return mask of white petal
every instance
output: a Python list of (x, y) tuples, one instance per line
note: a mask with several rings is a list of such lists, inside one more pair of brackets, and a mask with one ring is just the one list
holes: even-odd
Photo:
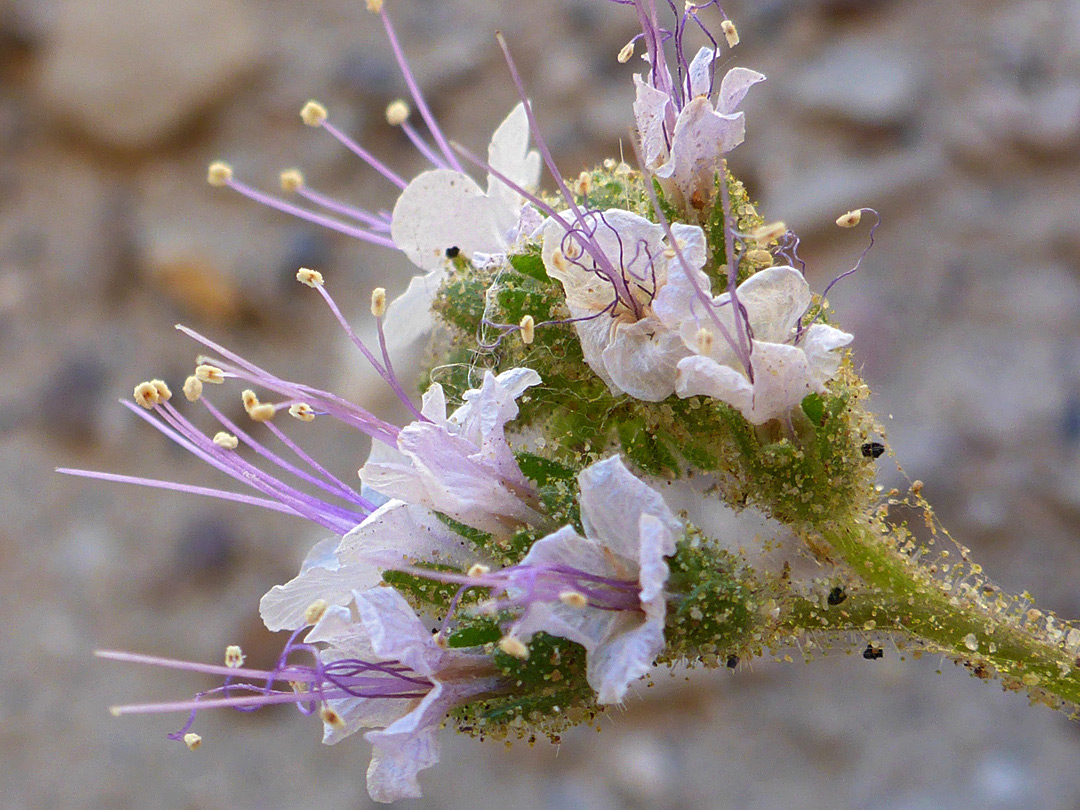
[(665, 399), (674, 392), (677, 364), (688, 352), (678, 334), (672, 333), (655, 318), (644, 318), (634, 323), (617, 323), (602, 354), (602, 362), (614, 385), (618, 390), (640, 400), (655, 402)]
[(707, 98), (699, 96), (687, 103), (679, 114), (672, 137), (669, 161), (655, 171), (658, 177), (671, 178), (682, 194), (686, 205), (693, 205), (698, 198), (706, 202), (713, 195), (715, 175), (725, 154), (741, 143), (744, 137), (744, 119), (742, 113), (723, 115), (717, 113)]
[(666, 159), (667, 151), (664, 134), (664, 125), (670, 111), (671, 100), (667, 94), (653, 87), (641, 79), (640, 75), (634, 75), (636, 97), (633, 108), (646, 168), (653, 169)]
[[(490, 166), (515, 184), (527, 190), (534, 190), (539, 183), (541, 164), (539, 152), (528, 150), (530, 134), (528, 120), (523, 104), (519, 102), (494, 132), (488, 150), (488, 162)], [(523, 202), (521, 195), (489, 173), (487, 193), (489, 197), (499, 200), (509, 213), (516, 215)]]
[(655, 515), (645, 513), (639, 517), (639, 530), (640, 544), (638, 561), (640, 570), (639, 579), (641, 587), (640, 598), (647, 611), (652, 615), (658, 615), (662, 619), (665, 613), (666, 605), (664, 597), (664, 590), (669, 574), (669, 568), (664, 558), (674, 553), (677, 538), (666, 523)]
[(436, 732), (444, 716), (454, 704), (444, 697), (444, 685), (438, 683), (412, 710), (381, 731), (370, 731), (364, 736), (373, 746), (372, 758), (367, 773), (367, 786), (370, 797), (378, 802), (389, 803), (405, 798), (419, 798), (422, 794), (417, 777), (419, 772), (438, 763), (440, 751)]
[(664, 556), (675, 552), (674, 536), (682, 532), (682, 525), (667, 506), (661, 495), (632, 474), (617, 455), (588, 466), (579, 474), (581, 517), (587, 536), (606, 546), (618, 555), (637, 563), (640, 558), (641, 537), (639, 532), (641, 515), (655, 516), (670, 531), (670, 542), (664, 543)]
[(744, 374), (725, 365), (720, 364), (708, 357), (698, 355), (684, 359), (679, 363), (676, 384), (676, 394), (683, 398), (702, 395), (718, 399), (736, 408), (745, 415), (752, 408), (753, 398), (753, 388)]
[(765, 269), (753, 275), (736, 288), (740, 304), (746, 308), (755, 340), (770, 343), (784, 343), (792, 337), (792, 330), (811, 303), (810, 287), (801, 273), (790, 266), (777, 266)]
[(429, 510), (421, 506), (396, 500), (392, 500), (380, 508), (359, 525), (342, 538), (338, 555), (342, 562), (350, 565), (365, 566), (375, 572), (376, 582), (382, 570), (423, 562), (436, 562), (444, 564), (457, 564), (475, 561), (475, 555), (463, 547), (463, 541)]
[(716, 53), (713, 48), (702, 46), (689, 64), (688, 73), (690, 83), (691, 97), (700, 96), (709, 96), (712, 82), (712, 67)]
[(369, 634), (364, 626), (353, 619), (349, 608), (338, 605), (328, 607), (321, 618), (306, 635), (305, 644), (323, 643), (331, 645), (333, 649), (325, 653), (330, 659), (335, 660), (348, 657), (366, 660), (372, 660), (374, 656)]
[(456, 247), (468, 258), (475, 252), (497, 252), (506, 248), (505, 233), (508, 227), (503, 221), (502, 205), (486, 196), (481, 188), (467, 175), (447, 169), (437, 169), (419, 174), (399, 196), (392, 214), (391, 235), (394, 242), (414, 264), (425, 270), (434, 270), (446, 266), (446, 249)]
[(614, 635), (590, 654), (587, 663), (587, 680), (597, 694), (597, 702), (602, 705), (618, 703), (623, 700), (630, 684), (648, 673), (656, 657), (664, 649), (663, 620), (648, 619), (636, 627)]
[(814, 324), (806, 331), (801, 344), (807, 358), (815, 384), (820, 388), (837, 373), (842, 357), (833, 350), (848, 345), (853, 339), (853, 335), (824, 324)]
[(720, 93), (717, 105), (717, 111), (722, 114), (732, 114), (745, 97), (751, 86), (767, 79), (764, 75), (756, 71), (741, 67), (735, 67), (728, 71), (721, 83)]
[(771, 419), (785, 416), (816, 388), (806, 356), (802, 349), (793, 346), (755, 341), (751, 359), (754, 372), (753, 403), (749, 412), (743, 411), (747, 419), (754, 424), (761, 424)]
[(403, 596), (391, 587), (378, 587), (354, 594), (358, 616), (370, 639), (372, 649), (379, 660), (400, 662), (419, 675), (426, 676), (432, 675), (447, 652), (435, 644), (430, 630), (420, 620)]
[(305, 625), (305, 612), (310, 605), (318, 600), (323, 600), (329, 605), (345, 605), (351, 601), (353, 589), (369, 588), (379, 583), (381, 574), (369, 565), (348, 565), (332, 569), (312, 567), (284, 585), (276, 585), (261, 598), (259, 606), (260, 614), (268, 630), (275, 632), (282, 630), (294, 630)]

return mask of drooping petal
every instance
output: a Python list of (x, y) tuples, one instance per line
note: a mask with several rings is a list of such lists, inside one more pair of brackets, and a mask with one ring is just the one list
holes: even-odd
[(688, 73), (691, 97), (710, 95), (712, 80), (712, 66), (717, 52), (712, 48), (702, 46), (688, 65)]
[(734, 407), (745, 415), (752, 409), (753, 397), (753, 387), (745, 375), (726, 365), (721, 365), (709, 357), (696, 354), (679, 362), (675, 393), (682, 398), (700, 395), (718, 399)]
[(679, 336), (669, 331), (656, 318), (644, 318), (632, 323), (616, 323), (601, 354), (602, 362), (616, 390), (643, 401), (659, 402), (674, 393), (677, 364), (688, 352)]
[(643, 80), (640, 75), (634, 75), (636, 96), (633, 108), (645, 164), (644, 168), (653, 169), (665, 161), (668, 153), (668, 146), (665, 139), (664, 126), (668, 116), (671, 100), (668, 94), (659, 90)]
[[(737, 288), (738, 301), (746, 309), (755, 340), (774, 343), (784, 343), (792, 337), (792, 331), (799, 319), (806, 311), (812, 300), (808, 283), (800, 272), (789, 266), (774, 266), (754, 274)], [(727, 301), (729, 297), (725, 293), (717, 301)]]
[[(663, 618), (659, 622), (648, 619), (644, 621), (637, 619), (638, 625), (614, 635), (602, 645), (598, 646), (588, 660), (587, 669), (587, 680), (596, 693), (597, 702), (601, 704), (616, 704), (623, 700), (630, 684), (647, 674), (651, 668), (657, 655), (664, 649)], [(628, 622), (633, 619), (623, 618)]]
[(785, 416), (816, 388), (805, 353), (798, 347), (782, 344), (755, 342), (751, 359), (754, 371), (753, 402), (750, 412), (743, 415), (753, 424), (761, 424), (771, 419)]
[(700, 95), (687, 103), (679, 114), (674, 130), (668, 161), (656, 169), (655, 175), (673, 181), (683, 197), (685, 205), (700, 208), (704, 207), (712, 197), (716, 174), (719, 170), (724, 154), (738, 146), (745, 137), (745, 122), (742, 112), (729, 115), (717, 113), (708, 98)]
[(806, 355), (814, 382), (820, 390), (828, 380), (835, 376), (840, 367), (841, 357), (835, 350), (849, 344), (853, 339), (853, 335), (824, 324), (814, 324), (808, 328), (800, 344)]
[(756, 71), (741, 67), (734, 67), (726, 73), (721, 83), (720, 92), (716, 107), (717, 111), (722, 114), (733, 114), (745, 97), (751, 86), (767, 79), (764, 75)]
[(643, 515), (652, 515), (666, 527), (670, 535), (661, 548), (665, 557), (675, 552), (675, 539), (682, 531), (681, 524), (665, 503), (661, 495), (631, 473), (617, 455), (591, 465), (579, 474), (581, 517), (587, 536), (608, 547), (618, 555), (638, 563), (640, 544), (640, 520)]
[(432, 633), (420, 620), (403, 596), (392, 587), (380, 587), (354, 593), (358, 617), (369, 638), (374, 653), (381, 660), (398, 661), (419, 675), (429, 676), (436, 672), (446, 652), (432, 642)]
[[(495, 130), (488, 148), (488, 163), (496, 171), (517, 185), (527, 190), (535, 189), (539, 183), (541, 167), (540, 154), (535, 150), (529, 150), (529, 124), (523, 103), (519, 103)], [(524, 200), (519, 194), (492, 174), (488, 174), (487, 196), (499, 201), (504, 211), (504, 218), (511, 218), (507, 228), (512, 227)]]

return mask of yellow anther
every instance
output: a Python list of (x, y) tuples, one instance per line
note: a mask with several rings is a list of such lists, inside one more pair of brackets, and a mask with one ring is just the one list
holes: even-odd
[(202, 739), (200, 735), (192, 732), (188, 732), (183, 736), (183, 741), (189, 750), (194, 751), (200, 747), (202, 743)]
[(297, 280), (306, 285), (313, 288), (323, 285), (324, 281), (322, 274), (318, 271), (307, 268), (301, 267), (297, 272), (296, 276)]
[(258, 422), (268, 422), (272, 420), (276, 412), (276, 407), (272, 404), (267, 403), (265, 404), (258, 404), (248, 410), (247, 413), (252, 420)]
[(603, 162), (604, 169), (610, 170), (614, 169), (618, 162), (612, 158), (606, 158)]
[(488, 574), (491, 570), (489, 566), (479, 563), (475, 563), (467, 570), (467, 576), (471, 578), (478, 578)]
[(213, 438), (214, 444), (224, 449), (233, 450), (237, 448), (239, 444), (239, 441), (237, 437), (224, 431), (219, 431)]
[(576, 181), (574, 189), (579, 196), (586, 196), (592, 189), (592, 177), (590, 173), (586, 171), (582, 171)]
[(774, 261), (774, 257), (770, 251), (760, 248), (756, 248), (747, 252), (746, 259), (752, 264), (757, 267), (767, 267), (772, 265)]
[(366, 4), (368, 11), (375, 13), (379, 13), (382, 9), (384, 0), (366, 0)]
[(524, 344), (528, 345), (533, 343), (535, 335), (535, 323), (534, 318), (530, 315), (524, 315), (520, 322), (521, 338)]
[(734, 48), (740, 41), (738, 32), (734, 23), (730, 19), (722, 21), (721, 25), (721, 29), (723, 32), (730, 48)]
[(225, 656), (225, 666), (232, 668), (238, 668), (242, 666), (246, 658), (239, 645), (230, 645), (226, 647)]
[(753, 239), (760, 245), (766, 245), (778, 239), (787, 232), (787, 226), (781, 221), (775, 221), (763, 225), (752, 232)]
[(304, 186), (304, 177), (302, 173), (299, 169), (294, 168), (284, 170), (279, 174), (280, 183), (282, 190), (286, 192), (295, 192)]
[(501, 651), (513, 657), (523, 660), (527, 659), (529, 655), (528, 647), (519, 639), (512, 635), (506, 635), (499, 640), (498, 646)]
[(152, 382), (147, 381), (139, 384), (134, 388), (133, 396), (137, 403), (148, 410), (159, 404), (160, 400), (158, 389)]
[(569, 590), (559, 593), (559, 600), (564, 604), (573, 608), (580, 609), (587, 606), (587, 599), (583, 593)]
[(295, 403), (289, 407), (288, 412), (292, 417), (304, 422), (310, 422), (314, 420), (316, 415), (314, 410), (308, 403)]
[(714, 338), (712, 332), (703, 326), (696, 334), (696, 340), (700, 354), (708, 355), (711, 351)]
[(371, 296), (371, 312), (374, 317), (379, 318), (385, 316), (387, 304), (386, 293), (385, 288), (377, 287), (373, 289)]
[[(340, 715), (333, 709), (325, 705), (320, 710), (320, 719), (326, 724), (335, 728), (344, 728), (344, 722)], [(368, 1), (370, 5), (371, 0)]]
[(849, 211), (836, 219), (836, 225), (845, 228), (851, 228), (857, 226), (861, 220), (861, 209), (857, 209), (855, 210)]
[(216, 187), (226, 186), (233, 176), (233, 171), (231, 166), (227, 163), (223, 161), (214, 161), (208, 166), (207, 180), (210, 185)]
[(396, 99), (388, 104), (386, 110), (386, 119), (388, 124), (392, 126), (399, 126), (407, 120), (410, 114), (410, 109), (407, 103), (401, 99)]
[(198, 401), (201, 396), (203, 389), (203, 384), (196, 375), (191, 375), (186, 379), (182, 389), (184, 395), (187, 400), (191, 402)]
[(620, 50), (617, 57), (617, 61), (621, 64), (627, 63), (633, 56), (635, 48), (635, 43), (632, 39)]
[(172, 396), (172, 392), (164, 381), (159, 379), (154, 379), (149, 382), (154, 386), (157, 393), (159, 402), (166, 402), (170, 400)]
[(304, 618), (306, 623), (312, 625), (318, 623), (324, 615), (328, 607), (328, 603), (322, 599), (318, 599), (313, 602), (305, 609)]
[(199, 364), (195, 370), (195, 375), (198, 380), (203, 383), (219, 384), (223, 383), (225, 379), (225, 375), (223, 370), (215, 366), (207, 364)]
[(328, 119), (328, 112), (325, 106), (314, 100), (309, 100), (302, 108), (300, 115), (304, 123), (309, 126), (318, 127)]

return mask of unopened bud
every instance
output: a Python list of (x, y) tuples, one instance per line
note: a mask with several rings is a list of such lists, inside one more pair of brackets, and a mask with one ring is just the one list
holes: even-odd
[(734, 23), (730, 19), (722, 21), (721, 25), (721, 29), (723, 32), (730, 48), (734, 48), (740, 41), (738, 32)]
[(325, 614), (329, 604), (324, 599), (318, 599), (310, 604), (305, 610), (304, 617), (306, 623), (312, 625), (316, 624)]
[(383, 317), (386, 312), (386, 289), (381, 287), (377, 287), (372, 291), (371, 298), (371, 311), (373, 316), (377, 318)]
[(237, 437), (224, 431), (219, 431), (213, 438), (214, 444), (224, 449), (233, 450), (237, 448), (239, 444), (239, 441)]
[(410, 109), (407, 103), (401, 99), (397, 99), (388, 104), (385, 112), (387, 123), (392, 126), (399, 126), (407, 120), (410, 114)]
[(289, 407), (288, 412), (292, 417), (304, 422), (310, 422), (314, 420), (316, 414), (313, 408), (308, 403), (295, 403)]
[(146, 381), (137, 385), (134, 389), (133, 395), (136, 402), (140, 405), (148, 410), (159, 404), (160, 399), (158, 391), (155, 385), (152, 382)]
[(633, 56), (635, 48), (635, 44), (634, 40), (631, 40), (620, 50), (617, 57), (617, 61), (621, 64), (627, 63)]
[(765, 224), (753, 231), (751, 235), (759, 245), (765, 245), (778, 239), (787, 232), (787, 226), (781, 221), (773, 221), (775, 222)]
[(228, 163), (221, 161), (214, 161), (209, 165), (207, 175), (207, 181), (211, 186), (218, 187), (226, 186), (233, 176), (233, 172), (232, 168)]
[(309, 100), (302, 108), (300, 115), (304, 123), (309, 126), (318, 127), (328, 119), (328, 113), (327, 108), (315, 100)]
[(318, 286), (322, 286), (324, 282), (322, 274), (318, 271), (307, 268), (301, 267), (297, 272), (296, 276), (297, 280), (309, 287), (314, 288)]
[(524, 315), (520, 322), (521, 338), (524, 344), (528, 345), (533, 343), (535, 335), (535, 323), (534, 318), (530, 315)]
[(195, 370), (195, 377), (202, 383), (220, 384), (224, 382), (225, 376), (223, 370), (215, 366), (208, 364), (199, 364)]
[(304, 186), (304, 176), (300, 170), (294, 168), (281, 171), (279, 178), (282, 190), (286, 192), (295, 192)]
[(192, 732), (188, 732), (183, 736), (183, 741), (189, 750), (194, 751), (200, 747), (202, 743), (202, 739), (200, 735)]
[(527, 660), (529, 653), (527, 646), (519, 639), (511, 635), (506, 635), (501, 638), (498, 643), (499, 649), (506, 654), (521, 660)]
[(861, 220), (861, 209), (857, 209), (855, 210), (849, 211), (836, 219), (836, 225), (845, 228), (851, 228), (857, 226)]
[(238, 668), (242, 666), (245, 660), (245, 656), (242, 651), (241, 647), (237, 645), (230, 645), (226, 647), (225, 656), (225, 666), (232, 668)]
[(203, 389), (203, 384), (196, 376), (192, 375), (186, 379), (182, 389), (184, 395), (187, 400), (191, 402), (197, 402), (201, 396)]

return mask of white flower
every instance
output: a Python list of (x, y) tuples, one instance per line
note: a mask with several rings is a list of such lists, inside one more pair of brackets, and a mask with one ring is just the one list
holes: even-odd
[[(586, 537), (581, 537), (569, 526), (537, 541), (518, 567), (523, 580), (537, 576), (528, 569), (532, 568), (580, 585), (582, 599), (532, 600), (510, 632), (524, 641), (540, 630), (581, 644), (587, 650), (587, 679), (601, 704), (619, 703), (625, 696), (629, 684), (646, 674), (664, 647), (665, 591), (669, 570), (664, 558), (673, 554), (683, 527), (659, 494), (630, 473), (617, 455), (592, 465), (579, 474), (581, 515)], [(515, 586), (510, 584), (506, 592), (513, 598)]]
[(635, 74), (636, 96), (634, 109), (646, 167), (662, 180), (667, 192), (678, 191), (684, 210), (703, 209), (712, 198), (715, 177), (720, 169), (723, 156), (741, 143), (745, 136), (745, 114), (736, 110), (751, 86), (765, 79), (763, 74), (741, 67), (732, 68), (724, 75), (715, 105), (710, 98), (710, 80), (715, 54), (711, 48), (701, 48), (689, 65), (690, 97), (679, 110), (675, 99)]
[[(703, 395), (719, 399), (738, 409), (748, 421), (757, 424), (785, 416), (810, 393), (824, 391), (824, 384), (836, 374), (841, 358), (833, 351), (851, 342), (852, 335), (826, 325), (815, 323), (798, 336), (795, 328), (811, 303), (811, 294), (804, 276), (792, 267), (778, 266), (759, 271), (737, 287), (736, 296), (745, 310), (752, 336), (750, 360), (754, 378), (752, 382), (730, 343), (726, 341), (693, 292), (690, 282), (680, 267), (653, 304), (658, 317), (668, 328), (679, 334), (685, 346), (695, 354), (678, 362), (676, 392), (681, 397)], [(734, 314), (728, 292), (712, 299), (716, 318), (732, 336), (736, 334)], [(709, 279), (699, 271), (695, 272), (700, 287), (709, 290)]]
[(416, 421), (403, 428), (398, 435), (396, 459), (368, 461), (359, 473), (367, 486), (383, 494), (438, 511), (474, 528), (500, 535), (520, 524), (539, 522), (532, 485), (522, 474), (504, 432), (505, 425), (519, 414), (516, 399), (528, 388), (541, 382), (539, 375), (529, 368), (514, 368), (496, 375), (486, 371), (482, 387), (465, 392), (465, 403), (447, 418), (445, 400), (441, 385), (433, 384), (424, 395), (423, 415), (431, 421)]
[[(551, 217), (542, 231), (544, 264), (550, 276), (561, 281), (587, 365), (617, 394), (625, 393), (642, 400), (659, 401), (674, 393), (677, 363), (688, 354), (677, 334), (672, 332), (653, 314), (653, 300), (668, 282), (671, 264), (679, 262), (664, 240), (664, 228), (628, 211), (612, 209), (584, 214), (590, 232), (584, 233), (569, 213), (560, 214), (561, 222)], [(670, 227), (691, 267), (702, 267), (706, 259), (704, 234), (699, 227), (676, 223)], [(604, 254), (635, 300), (630, 303), (600, 271), (588, 247)]]

